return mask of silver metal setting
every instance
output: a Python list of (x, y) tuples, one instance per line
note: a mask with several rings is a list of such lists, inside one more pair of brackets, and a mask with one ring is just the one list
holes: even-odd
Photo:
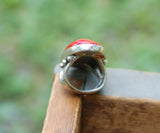
[[(104, 56), (102, 52), (103, 51), (103, 47), (98, 45), (88, 44), (80, 44), (82, 45), (77, 45), (69, 48), (66, 50), (62, 56), (60, 66), (61, 67), (60, 78), (61, 83), (67, 87), (70, 91), (80, 94), (91, 94), (95, 93), (99, 91), (103, 88), (105, 81), (106, 74), (105, 71), (104, 66), (106, 63), (105, 57)], [(84, 84), (79, 87), (76, 86), (72, 83), (76, 80), (81, 80), (84, 79)]]
[(71, 55), (76, 54), (76, 55), (81, 54), (81, 55), (84, 54), (93, 55), (97, 52), (98, 53), (102, 56), (103, 60), (105, 58), (103, 54), (102, 55), (103, 49), (103, 47), (98, 45), (90, 44), (80, 44), (82, 45), (78, 45), (71, 47), (65, 51), (64, 52), (61, 58), (62, 61), (64, 59)]

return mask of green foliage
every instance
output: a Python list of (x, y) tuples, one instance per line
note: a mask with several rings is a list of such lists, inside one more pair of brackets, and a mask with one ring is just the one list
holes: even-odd
[(96, 1), (86, 0), (22, 0), (5, 0), (0, 2), (0, 132), (11, 133), (36, 133), (41, 132), (49, 97), (49, 95), (52, 83), (53, 70), (54, 66), (58, 63), (64, 48), (71, 42), (80, 38), (88, 38), (96, 41), (104, 45), (105, 50), (105, 54), (109, 62), (107, 67), (112, 67), (134, 69), (148, 71), (160, 72), (160, 44), (159, 46), (160, 36), (160, 19), (159, 15), (160, 11), (160, 0), (134, 0), (130, 1), (124, 0), (100, 0)]

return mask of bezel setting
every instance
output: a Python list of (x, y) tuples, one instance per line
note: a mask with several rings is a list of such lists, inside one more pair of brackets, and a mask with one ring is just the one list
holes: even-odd
[[(61, 58), (60, 68), (61, 66), (60, 79), (61, 83), (68, 87), (69, 88), (74, 92), (81, 94), (90, 94), (95, 93), (102, 89), (103, 85), (104, 87), (105, 77), (105, 71), (104, 66), (107, 62), (103, 53), (103, 46), (91, 40), (85, 39), (81, 39), (73, 42), (65, 49), (63, 54)], [(97, 60), (98, 65), (96, 66), (102, 71), (102, 75), (99, 75), (99, 77), (101, 80), (100, 85), (96, 88), (94, 88), (90, 90), (80, 90), (74, 87), (69, 81), (66, 74), (71, 66), (79, 59), (82, 57), (91, 57)]]

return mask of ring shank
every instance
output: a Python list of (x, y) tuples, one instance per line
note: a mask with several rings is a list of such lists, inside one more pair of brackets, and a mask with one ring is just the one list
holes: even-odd
[[(104, 66), (101, 60), (99, 59), (94, 58), (89, 56), (79, 56), (75, 58), (65, 66), (62, 70), (60, 74), (60, 79), (63, 84), (67, 86), (70, 90), (80, 94), (90, 94), (95, 93), (102, 89), (104, 85), (105, 79), (105, 73)], [(83, 80), (83, 83), (80, 88), (77, 88), (75, 85), (75, 81), (78, 80)]]

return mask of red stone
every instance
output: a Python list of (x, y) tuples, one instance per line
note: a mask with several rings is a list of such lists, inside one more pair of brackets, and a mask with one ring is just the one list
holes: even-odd
[(101, 46), (101, 45), (96, 42), (93, 41), (88, 39), (81, 39), (77, 40), (73, 42), (66, 47), (65, 51), (69, 48), (77, 45), (86, 44), (91, 44)]

